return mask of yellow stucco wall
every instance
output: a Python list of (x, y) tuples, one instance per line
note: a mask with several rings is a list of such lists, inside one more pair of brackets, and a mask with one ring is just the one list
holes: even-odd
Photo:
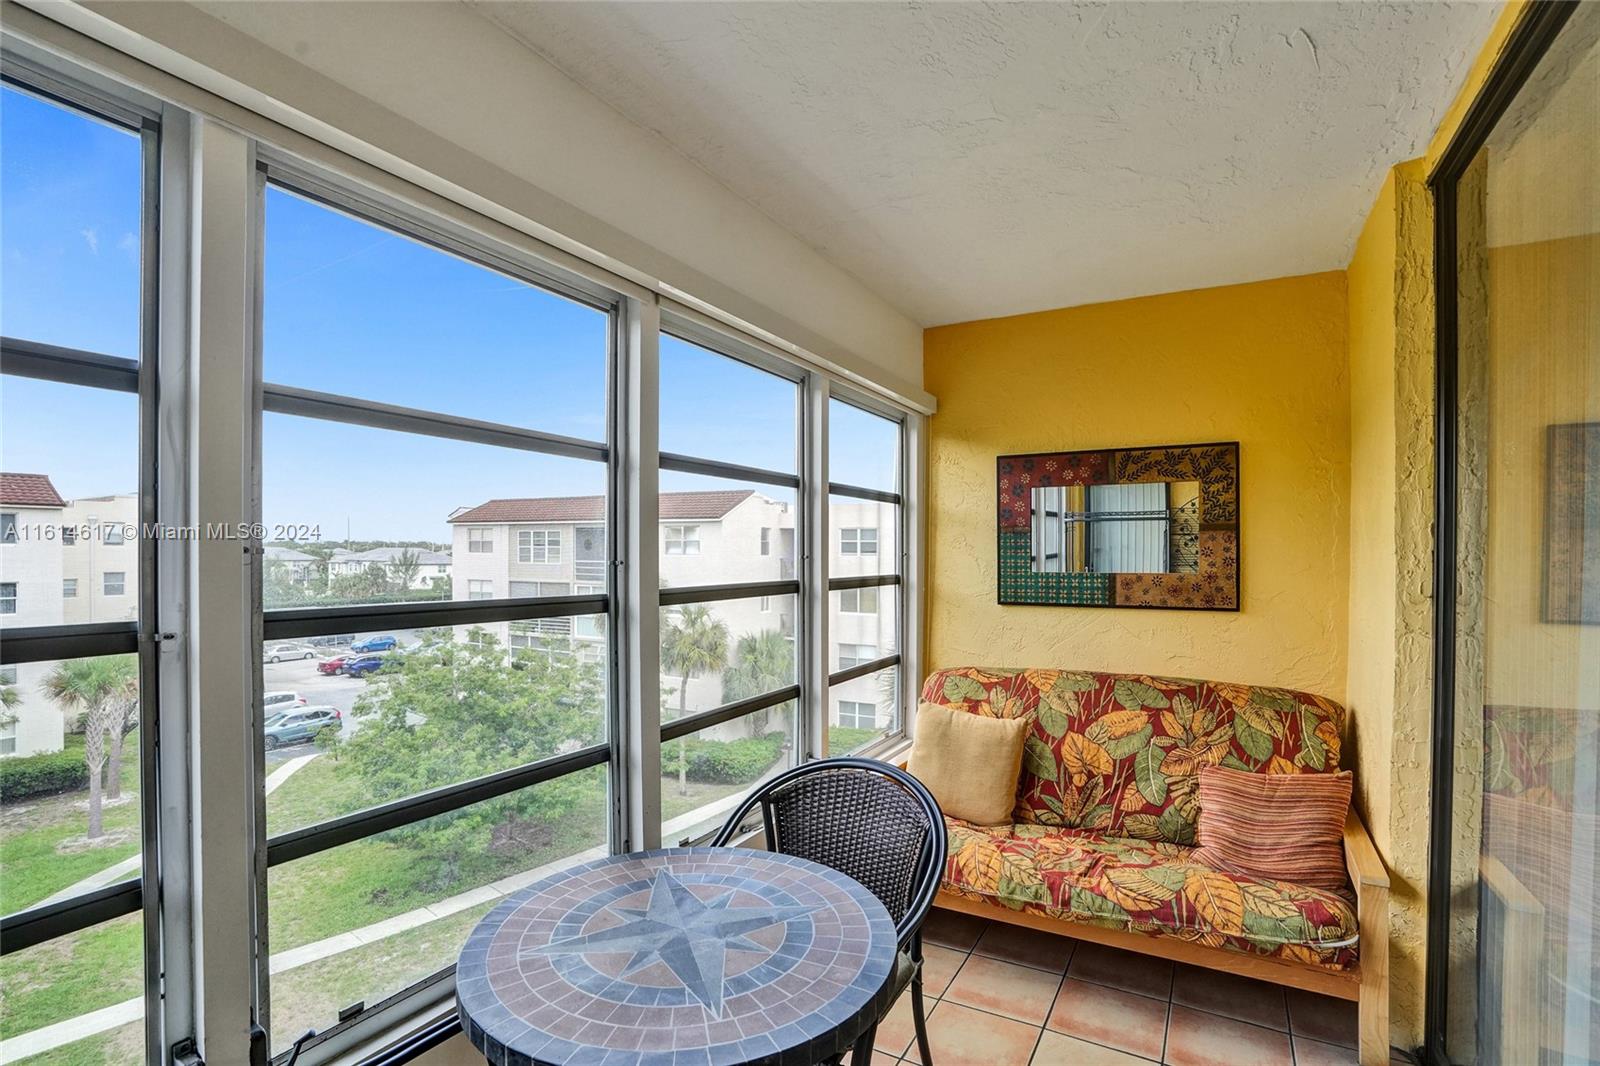
[[(929, 593), (926, 655), (929, 669), (962, 664), (1041, 665), (1152, 672), (1294, 686), (1343, 699), (1346, 675), (1349, 509), (1349, 416), (1343, 271), (1143, 298), (935, 328), (925, 334), (925, 379), (941, 403), (931, 425), (929, 473)], [(1092, 608), (1002, 607), (995, 603), (995, 459), (1016, 452), (1231, 440), (1241, 441), (1243, 609), (1237, 613)]]

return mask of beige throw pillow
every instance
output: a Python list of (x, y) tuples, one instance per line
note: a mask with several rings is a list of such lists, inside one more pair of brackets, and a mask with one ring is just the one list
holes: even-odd
[(946, 815), (979, 825), (1010, 823), (1018, 786), (1024, 742), (1030, 726), (1029, 718), (1003, 719), (984, 717), (926, 702), (920, 705), (908, 770), (929, 789)]

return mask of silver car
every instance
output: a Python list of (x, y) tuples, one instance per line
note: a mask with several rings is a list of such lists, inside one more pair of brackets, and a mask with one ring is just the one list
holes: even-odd
[(287, 660), (302, 660), (316, 658), (319, 652), (309, 644), (294, 642), (286, 642), (267, 645), (263, 647), (263, 661), (269, 663), (277, 663)]

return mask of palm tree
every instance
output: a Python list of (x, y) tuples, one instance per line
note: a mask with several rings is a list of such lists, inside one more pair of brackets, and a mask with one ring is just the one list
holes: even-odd
[[(758, 695), (791, 685), (794, 681), (795, 649), (790, 639), (774, 629), (740, 637), (734, 649), (734, 663), (723, 673), (723, 699), (730, 702)], [(765, 732), (771, 708), (751, 714), (752, 732), (757, 735)]]
[[(709, 608), (703, 605), (691, 605), (680, 609), (676, 618), (663, 628), (661, 654), (663, 669), (680, 677), (678, 718), (686, 714), (687, 685), (691, 677), (720, 669), (727, 664), (729, 635), (726, 624), (713, 618)], [(684, 737), (678, 741), (678, 771), (680, 795), (687, 795), (687, 758)]]
[(103, 772), (107, 761), (106, 742), (108, 734), (114, 727), (118, 733), (116, 745), (120, 757), (121, 731), (126, 720), (128, 693), (137, 686), (137, 665), (132, 656), (105, 656), (58, 663), (44, 681), (45, 692), (66, 711), (82, 714), (85, 737), (85, 760), (89, 773), (89, 810), (86, 837), (92, 841), (102, 835)]
[(420, 572), (422, 564), (419, 553), (413, 549), (405, 549), (396, 555), (391, 564), (391, 571), (402, 592), (409, 590)]

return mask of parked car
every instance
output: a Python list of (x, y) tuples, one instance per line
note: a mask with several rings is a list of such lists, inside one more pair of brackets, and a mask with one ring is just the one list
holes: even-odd
[(270, 751), (280, 746), (315, 739), (318, 734), (327, 729), (342, 729), (342, 713), (336, 708), (329, 706), (297, 706), (294, 710), (273, 716), (264, 725), (264, 747)]
[(316, 667), (320, 674), (343, 674), (345, 662), (354, 656), (350, 654), (341, 654), (321, 660)]
[(349, 657), (343, 664), (341, 672), (349, 676), (359, 677), (376, 671), (382, 668), (386, 660), (381, 655), (362, 655)]
[(263, 707), (264, 715), (270, 717), (275, 713), (287, 711), (293, 707), (306, 705), (307, 700), (295, 692), (283, 691), (264, 692), (263, 701)]
[(339, 635), (325, 635), (306, 638), (305, 642), (315, 648), (342, 648), (347, 647), (356, 639), (354, 634), (341, 634)]
[(263, 652), (263, 662), (278, 663), (285, 660), (308, 660), (316, 657), (318, 651), (309, 644), (294, 642), (287, 642), (265, 646)]
[(392, 650), (397, 647), (398, 643), (395, 637), (391, 635), (382, 635), (384, 636), (369, 637), (351, 644), (352, 652), (365, 653), (387, 651)]

